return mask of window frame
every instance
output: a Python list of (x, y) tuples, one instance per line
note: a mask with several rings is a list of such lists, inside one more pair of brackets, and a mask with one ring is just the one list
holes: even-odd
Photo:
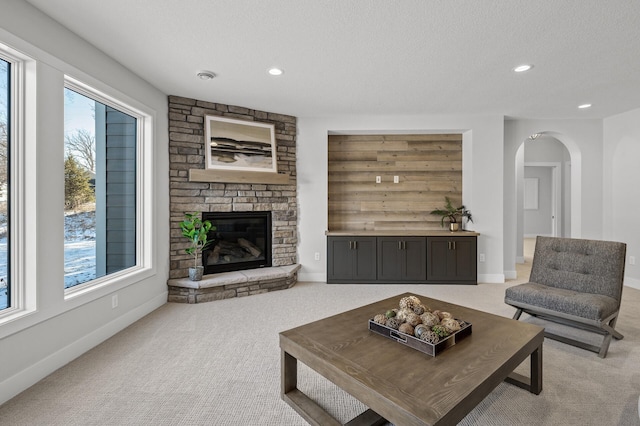
[[(0, 340), (70, 311), (101, 300), (112, 306), (109, 296), (138, 284), (153, 285), (159, 284), (148, 280), (158, 274), (156, 238), (157, 218), (155, 206), (157, 193), (155, 138), (159, 135), (156, 128), (158, 122), (157, 112), (152, 105), (159, 104), (159, 100), (154, 93), (142, 91), (135, 97), (128, 95), (131, 82), (127, 79), (121, 84), (118, 78), (109, 74), (90, 74), (0, 28), (0, 52), (15, 65), (12, 75), (17, 89), (13, 91), (20, 113), (13, 116), (17, 124), (11, 127), (16, 148), (12, 153), (12, 165), (19, 188), (14, 187), (14, 206), (21, 216), (13, 217), (12, 292), (20, 285), (20, 305), (0, 311)], [(86, 87), (92, 95), (101, 94), (103, 99), (144, 119), (138, 121), (140, 142), (137, 147), (138, 173), (137, 183), (141, 189), (137, 195), (141, 204), (137, 212), (138, 230), (143, 237), (138, 237), (137, 263), (135, 268), (110, 275), (110, 280), (70, 294), (64, 292), (63, 261), (58, 251), (63, 247), (62, 205), (64, 194), (63, 162), (59, 161), (59, 172), (51, 174), (58, 166), (49, 166), (43, 174), (37, 165), (47, 161), (46, 156), (63, 158), (63, 89), (66, 78), (82, 87)], [(43, 202), (53, 205), (60, 201), (60, 223), (50, 224), (43, 217)], [(45, 263), (55, 277), (40, 268)], [(50, 284), (61, 282), (60, 288)], [(51, 257), (48, 250), (54, 250)]]
[(9, 307), (0, 311), (0, 324), (10, 321), (25, 314), (36, 312), (36, 296), (35, 271), (29, 271), (27, 267), (27, 259), (36, 257), (35, 233), (25, 225), (35, 220), (35, 213), (28, 208), (35, 205), (34, 179), (29, 176), (32, 168), (27, 159), (27, 152), (35, 148), (35, 132), (28, 132), (26, 123), (35, 125), (34, 97), (35, 93), (35, 60), (0, 42), (0, 58), (10, 64), (10, 80), (8, 106), (9, 110), (8, 161), (10, 189), (9, 194), (9, 216), (10, 216), (8, 245), (9, 255), (8, 269), (10, 273), (9, 282), (10, 290)]
[(68, 75), (64, 75), (64, 87), (105, 105), (116, 109), (136, 119), (136, 236), (135, 240), (136, 258), (135, 265), (125, 269), (64, 289), (64, 299), (69, 300), (85, 294), (92, 291), (121, 281), (125, 278), (141, 271), (152, 269), (153, 234), (151, 225), (152, 219), (150, 215), (152, 203), (151, 196), (153, 185), (150, 175), (152, 150), (151, 141), (151, 127), (152, 117), (148, 114), (115, 97), (109, 95)]

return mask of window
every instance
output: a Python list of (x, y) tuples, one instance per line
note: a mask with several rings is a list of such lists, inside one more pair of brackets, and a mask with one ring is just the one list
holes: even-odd
[(10, 92), (11, 64), (0, 57), (0, 310), (6, 309), (12, 306), (11, 298), (10, 253), (9, 247), (10, 235), (10, 211), (9, 207), (10, 195), (10, 142)]
[(95, 280), (127, 269), (137, 265), (137, 191), (138, 185), (137, 172), (138, 118), (121, 105), (114, 105), (86, 88), (67, 82), (64, 92), (64, 108), (65, 156), (64, 160), (65, 188), (65, 198), (64, 285), (66, 289), (83, 288)]

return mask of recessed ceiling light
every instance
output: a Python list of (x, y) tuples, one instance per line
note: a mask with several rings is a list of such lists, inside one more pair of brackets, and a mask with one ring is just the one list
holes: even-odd
[(527, 64), (522, 64), (524, 65), (520, 65), (514, 68), (513, 69), (514, 72), (519, 73), (528, 71), (533, 68), (533, 65)]
[(267, 70), (268, 73), (273, 76), (279, 76), (283, 74), (285, 72), (281, 69), (276, 67), (273, 67)]
[(578, 106), (579, 109), (584, 109), (589, 108), (593, 105), (591, 104), (583, 104)]
[(202, 80), (210, 80), (214, 78), (215, 78), (216, 75), (213, 72), (209, 71), (199, 71), (196, 76)]

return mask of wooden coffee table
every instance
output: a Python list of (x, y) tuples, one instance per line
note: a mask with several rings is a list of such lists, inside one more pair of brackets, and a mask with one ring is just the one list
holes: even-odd
[[(297, 361), (302, 362), (343, 389), (370, 408), (347, 424), (381, 424), (388, 421), (398, 425), (426, 425), (456, 424), (463, 418), (499, 384), (505, 380), (538, 395), (542, 389), (542, 352), (544, 328), (418, 295), (423, 303), (431, 308), (449, 311), (454, 317), (472, 323), (472, 334), (441, 353), (433, 357), (369, 331), (367, 322), (375, 315), (397, 306), (400, 299), (413, 293), (406, 293), (279, 333), (282, 357), (281, 397), (312, 425), (336, 425), (340, 423), (315, 402), (297, 388)], [(530, 356), (530, 378), (512, 371)]]

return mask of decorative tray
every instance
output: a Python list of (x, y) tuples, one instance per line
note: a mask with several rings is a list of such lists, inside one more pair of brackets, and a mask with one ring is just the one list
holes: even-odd
[(427, 306), (415, 295), (403, 296), (399, 301), (398, 308), (392, 308), (383, 313), (376, 314), (373, 318), (368, 321), (368, 328), (373, 332), (427, 354), (431, 356), (436, 356), (444, 350), (456, 344), (456, 342), (468, 336), (472, 331), (471, 324), (453, 317), (451, 313), (439, 310), (432, 310)]
[(436, 343), (431, 343), (420, 339), (416, 337), (375, 322), (372, 318), (368, 322), (368, 328), (373, 332), (424, 353), (431, 356), (436, 356), (444, 350), (454, 345), (459, 341), (471, 334), (472, 330), (472, 324), (465, 322), (461, 329), (441, 339)]

